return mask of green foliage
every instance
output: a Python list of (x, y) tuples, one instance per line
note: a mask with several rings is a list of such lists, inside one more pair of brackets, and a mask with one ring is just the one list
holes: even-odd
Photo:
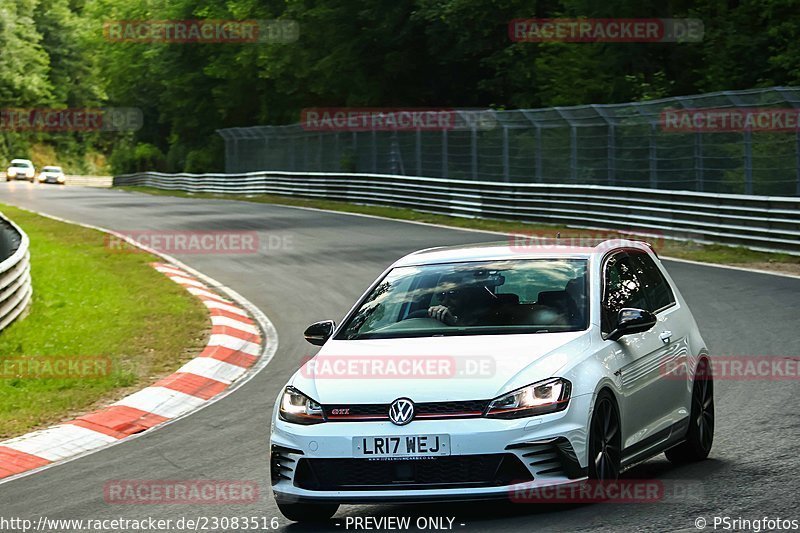
[(116, 174), (120, 174), (138, 172), (150, 170), (157, 171), (162, 171), (166, 170), (166, 158), (159, 148), (154, 145), (146, 143), (131, 144), (126, 142), (120, 144), (115, 148), (110, 157), (110, 161), (112, 172)]
[(0, 6), (0, 80), (0, 102), (6, 107), (16, 106), (21, 107), (47, 104), (53, 102), (53, 87), (48, 77), (50, 69), (48, 54), (41, 44), (42, 36), (34, 25), (32, 14), (38, 7), (38, 0), (14, 0), (9, 2), (5, 0)]
[[(171, 171), (221, 169), (223, 158), (217, 128), (297, 122), (304, 107), (349, 106), (439, 107), (443, 106), (512, 108), (623, 102), (712, 91), (800, 83), (800, 24), (796, 0), (697, 1), (615, 0), (600, 3), (590, 0), (245, 0), (172, 0), (168, 2), (132, 2), (128, 0), (6, 0), (0, 9), (0, 106), (83, 106), (100, 105), (141, 108), (145, 126), (130, 137), (107, 133), (85, 136), (60, 149), (109, 151), (116, 143), (113, 160), (128, 170), (149, 161)], [(706, 34), (700, 43), (513, 43), (508, 36), (508, 22), (514, 18), (551, 17), (629, 18), (644, 17), (702, 19)], [(301, 29), (297, 43), (157, 43), (113, 42), (103, 36), (103, 24), (111, 21), (211, 19), (277, 19), (297, 20)], [(14, 137), (0, 133), (0, 150), (24, 151), (32, 136)], [(34, 140), (51, 142), (40, 135)]]

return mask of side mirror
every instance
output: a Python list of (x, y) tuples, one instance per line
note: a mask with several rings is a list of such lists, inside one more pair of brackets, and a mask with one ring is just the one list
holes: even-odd
[(633, 308), (624, 308), (619, 310), (618, 315), (618, 320), (616, 329), (611, 332), (608, 337), (609, 340), (617, 341), (623, 336), (642, 332), (650, 330), (657, 322), (657, 317), (652, 313), (645, 310)]
[(335, 327), (335, 322), (331, 320), (326, 320), (324, 321), (317, 322), (311, 325), (305, 330), (304, 335), (306, 341), (314, 345), (321, 346), (330, 338), (334, 331)]

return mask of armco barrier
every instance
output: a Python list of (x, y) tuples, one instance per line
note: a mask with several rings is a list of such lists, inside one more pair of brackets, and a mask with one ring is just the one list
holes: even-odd
[(90, 176), (70, 175), (66, 175), (65, 184), (69, 186), (98, 187), (111, 187), (113, 180), (111, 176)]
[(32, 290), (30, 270), (29, 238), (20, 228), (0, 213), (0, 331), (20, 315), (29, 303), (32, 295)]
[(684, 191), (599, 186), (509, 183), (371, 174), (355, 174), (260, 172), (241, 174), (168, 174), (148, 172), (114, 177), (114, 185), (137, 185), (169, 190), (231, 194), (271, 194), (309, 198), (320, 198), (358, 203), (383, 205), (456, 216), (540, 222), (598, 229), (615, 229), (655, 234), (698, 242), (743, 246), (751, 249), (800, 255), (800, 198), (703, 193)]

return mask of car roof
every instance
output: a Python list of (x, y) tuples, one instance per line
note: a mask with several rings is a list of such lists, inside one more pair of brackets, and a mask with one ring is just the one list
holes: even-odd
[(32, 165), (32, 161), (31, 160), (23, 159), (12, 159), (11, 161), (12, 165), (14, 163), (28, 163)]
[(647, 242), (637, 240), (621, 239), (580, 239), (567, 237), (555, 239), (532, 238), (525, 235), (511, 236), (505, 241), (453, 246), (428, 248), (406, 255), (394, 263), (392, 267), (447, 263), (496, 260), (581, 258), (587, 259), (593, 256), (600, 256), (613, 249), (636, 248), (646, 251), (651, 249)]
[(56, 165), (50, 165), (43, 167), (43, 169), (61, 169), (61, 167)]

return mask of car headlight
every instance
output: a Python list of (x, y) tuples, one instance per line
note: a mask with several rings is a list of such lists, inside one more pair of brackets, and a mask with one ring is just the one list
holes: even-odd
[(501, 396), (491, 401), (484, 416), (494, 418), (513, 419), (556, 412), (566, 409), (570, 398), (571, 388), (571, 383), (563, 378), (553, 378), (526, 386)]
[(289, 386), (285, 390), (281, 400), (279, 411), (279, 417), (285, 421), (305, 425), (320, 423), (325, 421), (321, 405), (293, 387)]
[(14, 177), (16, 174), (16, 170), (10, 169), (9, 169), (7, 173), (9, 176)]

